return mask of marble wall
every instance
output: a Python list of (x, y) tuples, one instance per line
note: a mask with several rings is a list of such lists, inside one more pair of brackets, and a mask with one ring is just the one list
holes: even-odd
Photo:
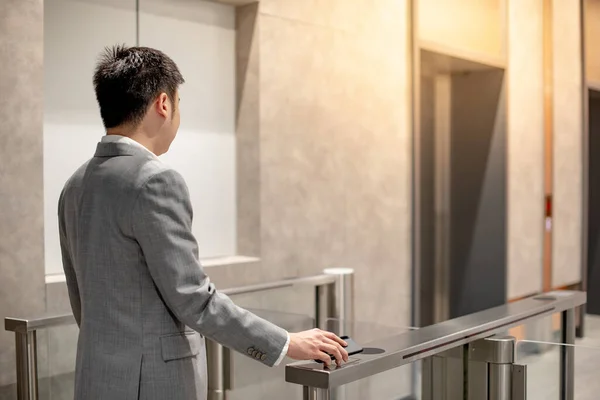
[[(244, 276), (247, 282), (316, 274), (326, 267), (350, 267), (356, 270), (355, 319), (383, 325), (404, 326), (410, 323), (411, 289), (410, 259), (411, 164), (407, 1), (384, 0), (336, 1), (318, 2), (310, 1), (262, 0), (259, 4), (238, 8), (238, 164), (238, 252), (260, 257), (260, 267), (240, 270), (237, 277)], [(279, 290), (258, 295), (236, 297), (237, 304), (313, 315), (313, 288)], [(381, 376), (388, 383), (364, 382), (354, 393), (360, 397), (408, 395), (410, 374), (402, 374), (393, 379)], [(262, 393), (270, 393), (267, 381), (262, 388)]]
[[(246, 68), (244, 95), (241, 99), (238, 130), (241, 146), (238, 155), (238, 170), (254, 174), (238, 183), (240, 225), (255, 227), (247, 231), (252, 240), (238, 240), (260, 250), (262, 279), (269, 279), (318, 273), (324, 268), (335, 266), (356, 268), (356, 318), (402, 326), (409, 322), (410, 298), (410, 128), (407, 26), (407, 2), (390, 0), (367, 1), (291, 2), (283, 0), (263, 0), (254, 21), (254, 43), (250, 47), (249, 64)], [(251, 116), (248, 108), (255, 108)]]
[(438, 44), (450, 49), (455, 53), (475, 56), (477, 59), (498, 60), (504, 60), (506, 56), (507, 40), (505, 33), (506, 23), (507, 0), (416, 0), (418, 7), (419, 39), (426, 45), (433, 43)]
[(553, 7), (553, 119), (553, 138), (554, 142), (553, 157), (553, 233), (552, 256), (552, 286), (557, 287), (577, 283), (581, 281), (582, 253), (582, 188), (583, 183), (582, 146), (583, 132), (581, 38), (580, 1), (572, 1), (553, 0)]
[(237, 104), (236, 139), (237, 215), (237, 254), (259, 256), (260, 254), (260, 133), (259, 114), (260, 110), (259, 79), (260, 66), (259, 61), (259, 31), (258, 2), (250, 5), (236, 8), (236, 94)]
[(508, 148), (507, 153), (508, 217), (507, 298), (513, 299), (542, 291), (542, 267), (544, 216), (544, 175), (543, 52), (543, 0), (509, 0), (508, 5), (508, 55), (507, 59), (508, 111)]
[[(0, 3), (0, 58), (2, 66), (0, 77), (0, 117), (2, 124), (0, 131), (0, 227), (0, 271), (2, 278), (0, 289), (0, 320), (9, 315), (17, 316), (43, 313), (45, 305), (44, 270), (43, 187), (42, 145), (43, 97), (43, 0), (5, 0)], [(15, 382), (15, 368), (14, 335), (0, 328), (0, 398), (14, 393), (14, 386), (5, 387)]]

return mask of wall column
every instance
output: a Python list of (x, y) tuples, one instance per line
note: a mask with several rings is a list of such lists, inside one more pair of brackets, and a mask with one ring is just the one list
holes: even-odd
[[(0, 318), (10, 315), (29, 315), (43, 312), (45, 307), (44, 268), (43, 187), (43, 0), (5, 0), (0, 3), (0, 61), (3, 67), (0, 76), (0, 116), (2, 123), (0, 134), (0, 246)], [(14, 336), (0, 328), (0, 397), (12, 395), (15, 387), (5, 388), (15, 382)]]

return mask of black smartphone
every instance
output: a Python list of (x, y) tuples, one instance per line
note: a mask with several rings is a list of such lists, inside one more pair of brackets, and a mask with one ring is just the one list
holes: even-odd
[[(360, 353), (364, 351), (364, 349), (359, 345), (351, 338), (347, 336), (341, 336), (340, 338), (344, 340), (347, 344), (348, 345), (344, 347), (347, 352), (349, 356)], [(323, 363), (323, 361), (319, 360), (314, 360), (320, 363)], [(335, 357), (332, 355), (330, 355), (332, 361)]]
[(341, 339), (343, 339), (347, 344), (348, 345), (344, 347), (345, 349), (348, 353), (348, 355), (352, 355), (357, 354), (363, 352), (364, 349), (360, 346), (351, 338), (347, 336), (342, 336)]

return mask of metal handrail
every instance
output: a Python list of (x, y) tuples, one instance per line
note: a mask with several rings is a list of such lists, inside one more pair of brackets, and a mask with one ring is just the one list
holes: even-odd
[[(557, 313), (562, 313), (562, 339), (565, 344), (574, 342), (575, 321), (573, 316), (576, 308), (586, 303), (586, 293), (577, 291), (555, 291), (504, 305), (412, 331), (406, 332), (387, 339), (364, 344), (367, 348), (376, 348), (384, 351), (378, 354), (359, 354), (353, 357), (353, 361), (332, 370), (314, 362), (297, 362), (286, 366), (286, 381), (304, 386), (307, 400), (319, 397), (312, 395), (320, 390), (329, 391), (338, 387), (438, 354), (493, 335), (511, 328), (539, 318)], [(561, 381), (566, 391), (572, 391), (573, 374), (571, 349), (566, 348), (561, 358), (564, 364), (561, 374)]]
[(296, 278), (291, 278), (278, 281), (263, 283), (235, 288), (229, 288), (220, 291), (229, 296), (245, 294), (262, 291), (298, 286), (321, 286), (336, 283), (336, 276), (329, 274), (322, 274), (313, 276)]
[(8, 331), (20, 333), (24, 333), (52, 327), (63, 326), (74, 324), (76, 322), (73, 313), (65, 314), (47, 315), (29, 318), (23, 318), (5, 317), (5, 330)]
[[(323, 274), (305, 277), (291, 278), (276, 281), (223, 289), (221, 293), (231, 296), (299, 286), (311, 286), (315, 288), (315, 314), (318, 327), (324, 328), (324, 322), (329, 318), (335, 318), (345, 320), (353, 320), (353, 270), (346, 268), (332, 268), (323, 270)], [(44, 315), (28, 318), (5, 317), (5, 330), (15, 332), (17, 379), (17, 392), (18, 400), (38, 400), (37, 345), (37, 331), (46, 328), (71, 325), (76, 322), (72, 313)], [(207, 340), (208, 388), (208, 399), (213, 400), (225, 399), (232, 385), (231, 358), (228, 349), (213, 341)]]
[[(326, 274), (312, 276), (295, 278), (290, 278), (276, 281), (219, 290), (223, 294), (230, 296), (246, 294), (264, 291), (305, 285), (310, 286), (321, 286), (335, 283), (336, 279), (336, 275)], [(47, 328), (74, 324), (76, 322), (72, 313), (66, 313), (62, 314), (51, 314), (27, 318), (5, 317), (5, 331), (24, 333)]]

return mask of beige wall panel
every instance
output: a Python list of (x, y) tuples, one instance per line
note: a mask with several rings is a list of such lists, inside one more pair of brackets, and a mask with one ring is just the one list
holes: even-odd
[(585, 0), (585, 46), (586, 52), (585, 56), (586, 64), (586, 79), (591, 82), (600, 83), (600, 8), (600, 0)]
[[(43, 109), (43, 6), (41, 0), (9, 0), (0, 2), (0, 60), (3, 67), (0, 76), (0, 117), (2, 121), (0, 153), (0, 236), (2, 240), (0, 246), (0, 321), (9, 316), (35, 315), (44, 311), (45, 303), (44, 276), (43, 181), (42, 139)], [(15, 386), (4, 387), (16, 381), (15, 368), (14, 334), (0, 329), (0, 398), (16, 398)], [(40, 359), (45, 359), (45, 344), (39, 344)], [(46, 372), (41, 364), (40, 374)]]
[(237, 254), (260, 256), (260, 188), (259, 179), (260, 175), (259, 116), (259, 107), (260, 103), (259, 86), (260, 67), (259, 63), (258, 16), (258, 4), (255, 4), (236, 8), (236, 89), (237, 111), (236, 118), (236, 150), (237, 240)]
[(507, 294), (509, 299), (523, 296), (541, 291), (542, 286), (544, 206), (544, 161), (543, 69), (543, 0), (508, 0), (508, 7), (508, 106), (508, 172), (507, 176), (508, 194), (508, 277)]
[(340, 262), (344, 252), (344, 186), (338, 175), (343, 168), (341, 156), (344, 150), (338, 146), (337, 136), (342, 133), (328, 127), (327, 121), (334, 117), (324, 114), (325, 93), (332, 84), (331, 68), (335, 59), (332, 53), (335, 34), (331, 31), (292, 21), (266, 16), (261, 19), (261, 82), (260, 86), (261, 106), (260, 140), (261, 166), (261, 210), (262, 248), (261, 257), (266, 270), (278, 274), (306, 274)]
[[(241, 97), (238, 146), (238, 179), (246, 178), (237, 185), (246, 193), (254, 193), (251, 186), (258, 185), (259, 213), (250, 210), (251, 201), (237, 211), (241, 220), (247, 212), (252, 223), (244, 222), (247, 234), (258, 234), (261, 261), (255, 279), (266, 280), (319, 273), (326, 267), (350, 267), (356, 270), (356, 319), (394, 326), (406, 326), (410, 319), (410, 239), (411, 169), (408, 52), (407, 2), (394, 0), (313, 1), (263, 0), (251, 48), (259, 53), (257, 69), (250, 54), (249, 71), (258, 70), (259, 107), (247, 107), (252, 98)], [(278, 291), (236, 299), (244, 305), (312, 315), (313, 290), (303, 289)], [(391, 389), (363, 383), (357, 390), (358, 398), (389, 397), (409, 390), (409, 380), (393, 381)], [(258, 135), (252, 133), (252, 115), (258, 109)], [(240, 238), (239, 243), (255, 243), (254, 239)], [(247, 76), (246, 89), (253, 78)], [(259, 159), (258, 166), (253, 166), (256, 155)], [(239, 68), (238, 79), (245, 73)], [(259, 177), (247, 176), (258, 171)]]
[(261, 4), (260, 55), (261, 256), (264, 274), (274, 277), (315, 273), (330, 265), (356, 268), (356, 318), (381, 323), (404, 325), (409, 322), (410, 270), (410, 127), (407, 26), (407, 2), (401, 1), (317, 2), (310, 11), (298, 2), (268, 0)]
[(554, 67), (553, 88), (553, 125), (554, 129), (553, 170), (554, 203), (552, 259), (552, 283), (554, 287), (577, 283), (581, 280), (582, 241), (582, 79), (580, 28), (580, 7), (578, 1), (553, 0), (553, 63)]
[(417, 0), (418, 8), (418, 36), (420, 40), (441, 45), (450, 49), (494, 59), (504, 59), (506, 54), (505, 49), (505, 25), (506, 9), (505, 0)]
[[(371, 35), (384, 31), (390, 34), (402, 30), (401, 36), (396, 37), (396, 42), (406, 37), (405, 14), (400, 8), (405, 9), (409, 0), (303, 0), (299, 1), (275, 0), (260, 0), (260, 9), (263, 14), (317, 26), (327, 29), (340, 30), (355, 36), (359, 32)], [(392, 36), (387, 39), (391, 40)]]

